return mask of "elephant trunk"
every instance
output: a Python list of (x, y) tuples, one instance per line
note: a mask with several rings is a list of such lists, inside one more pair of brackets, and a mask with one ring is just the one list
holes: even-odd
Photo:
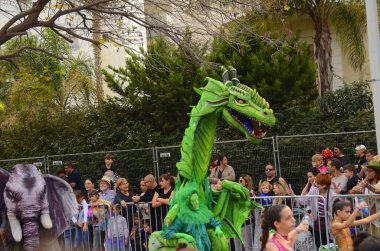
[(39, 247), (39, 223), (37, 218), (35, 217), (30, 217), (22, 219), (23, 225), (24, 251), (37, 251)]

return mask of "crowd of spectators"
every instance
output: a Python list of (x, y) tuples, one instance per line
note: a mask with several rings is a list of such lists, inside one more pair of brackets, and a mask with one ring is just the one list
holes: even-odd
[[(364, 225), (363, 230), (370, 230), (374, 237), (378, 235), (380, 226), (378, 210), (380, 203), (374, 199), (367, 199), (367, 204), (356, 201), (337, 203), (333, 198), (340, 194), (380, 194), (380, 165), (374, 151), (367, 149), (363, 144), (355, 147), (356, 160), (351, 160), (343, 154), (342, 148), (336, 144), (332, 150), (325, 148), (311, 156), (311, 163), (305, 174), (307, 178), (306, 183), (298, 197), (283, 177), (278, 176), (274, 165), (269, 163), (264, 166), (262, 179), (254, 180), (247, 174), (242, 174), (236, 179), (234, 168), (228, 164), (228, 159), (226, 155), (220, 155), (218, 159), (210, 163), (209, 174), (209, 181), (212, 189), (216, 186), (219, 181), (226, 180), (236, 181), (250, 191), (251, 197), (265, 208), (267, 218), (262, 224), (263, 233), (262, 248), (269, 250), (282, 250), (278, 246), (294, 246), (297, 241), (296, 237), (300, 231), (308, 231), (313, 241), (312, 245), (317, 249), (335, 240), (338, 245), (348, 245), (353, 248), (355, 242), (341, 242), (342, 236), (353, 236), (358, 233), (347, 232), (350, 226)], [(64, 170), (59, 170), (58, 175), (67, 181), (73, 189), (82, 210), (78, 216), (73, 218), (71, 224), (72, 228), (67, 229), (64, 235), (66, 251), (75, 248), (91, 248), (91, 250), (147, 250), (147, 244), (151, 232), (163, 229), (163, 220), (168, 210), (168, 206), (174, 192), (175, 177), (167, 173), (160, 176), (157, 180), (151, 173), (140, 180), (140, 194), (132, 193), (127, 179), (123, 177), (118, 178), (111, 154), (106, 154), (104, 160), (104, 164), (101, 168), (101, 178), (98, 183), (91, 179), (85, 179), (83, 184), (80, 174), (71, 164), (67, 164)], [(230, 242), (232, 250), (253, 250), (254, 236), (253, 230), (255, 223), (254, 214), (250, 213), (242, 229), (243, 245), (236, 239)], [(285, 214), (289, 214), (289, 209), (292, 214), (291, 218), (297, 213), (302, 217), (310, 213), (311, 221), (308, 228), (299, 220), (300, 225), (295, 232), (277, 225)], [(369, 209), (370, 220), (354, 221), (364, 207)], [(266, 233), (268, 227), (276, 230), (276, 234), (270, 234)], [(369, 236), (367, 242), (376, 243), (376, 239)], [(289, 239), (281, 240), (283, 234), (287, 234)], [(295, 208), (302, 209), (300, 214)], [(345, 210), (346, 216), (342, 215)]]

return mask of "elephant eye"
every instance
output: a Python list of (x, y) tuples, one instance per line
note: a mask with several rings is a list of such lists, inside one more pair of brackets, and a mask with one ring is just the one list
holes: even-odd
[(10, 200), (14, 200), (14, 193), (8, 189), (6, 189), (6, 194), (7, 198), (12, 199)]
[(11, 191), (7, 190), (6, 193), (7, 191), (7, 197), (9, 197), (9, 198), (13, 197), (13, 193)]
[(17, 202), (21, 200), (21, 198), (20, 193), (12, 191), (8, 189), (5, 190), (7, 198), (15, 202)]

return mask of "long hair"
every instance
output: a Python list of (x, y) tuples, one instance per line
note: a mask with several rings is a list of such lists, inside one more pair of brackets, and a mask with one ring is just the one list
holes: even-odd
[[(275, 182), (273, 185), (273, 189), (275, 185), (276, 187), (277, 185), (279, 192), (279, 194), (275, 194), (275, 196), (284, 196), (286, 195), (286, 191), (284, 186), (282, 184)], [(284, 198), (276, 198), (274, 199), (273, 200), (273, 204), (282, 204), (282, 203), (284, 200)]]
[(274, 205), (265, 210), (263, 214), (262, 221), (262, 234), (260, 238), (260, 239), (262, 246), (262, 250), (264, 250), (269, 237), (269, 233), (270, 229), (272, 229), (276, 230), (275, 225), (274, 227), (274, 222), (280, 222), (281, 218), (281, 213), (282, 211), (286, 206), (282, 204), (278, 205)]
[(241, 174), (240, 176), (247, 184), (246, 188), (250, 191), (253, 189), (253, 184), (252, 177), (250, 175), (246, 174)]

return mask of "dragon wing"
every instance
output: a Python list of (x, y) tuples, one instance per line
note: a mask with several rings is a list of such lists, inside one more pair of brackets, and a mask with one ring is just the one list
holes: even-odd
[(257, 208), (262, 208), (261, 205), (251, 200), (250, 198), (248, 189), (235, 182), (224, 180), (222, 183), (223, 190), (220, 192), (214, 192), (215, 199), (213, 209), (214, 217), (220, 219), (222, 223), (222, 229), (224, 233), (227, 238), (238, 237), (242, 241), (241, 233), (241, 229), (244, 223), (252, 209)]

